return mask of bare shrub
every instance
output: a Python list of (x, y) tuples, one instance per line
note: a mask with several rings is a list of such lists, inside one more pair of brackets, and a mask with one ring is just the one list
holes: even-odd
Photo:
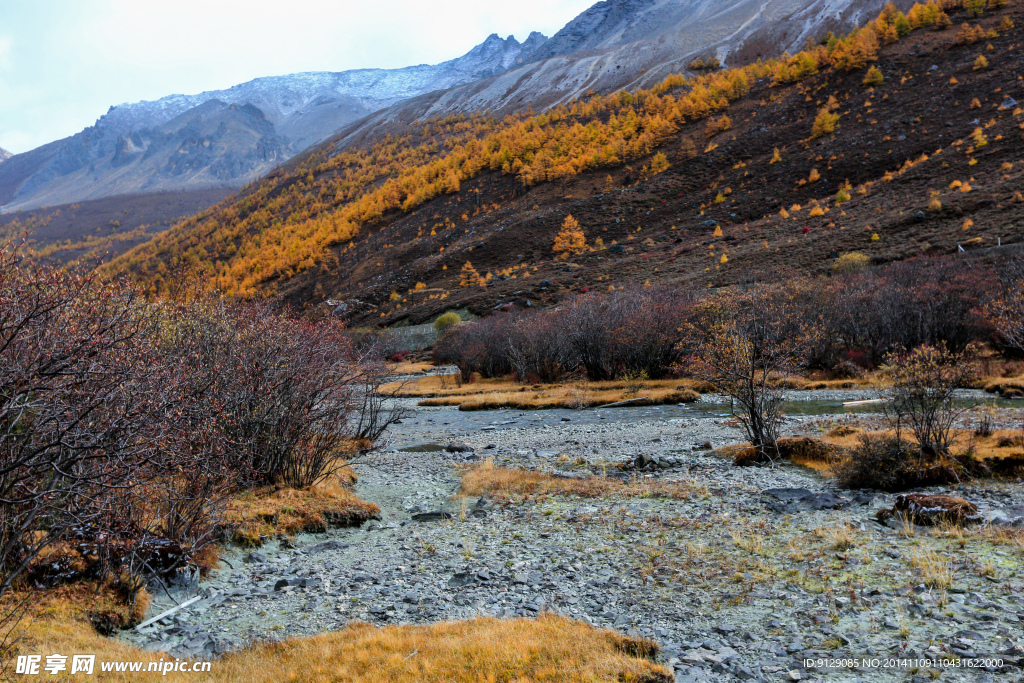
[(167, 309), (162, 339), (164, 354), (182, 364), (188, 363), (195, 378), (195, 391), (190, 403), (197, 411), (215, 418), (215, 433), (225, 440), (227, 464), (239, 485), (281, 485), (305, 488), (328, 476), (358, 447), (357, 440), (376, 440), (389, 422), (380, 391), (385, 372), (371, 346), (358, 356), (342, 324), (334, 320), (317, 323), (290, 318), (265, 304), (234, 304), (214, 296), (205, 296)]
[(122, 283), (107, 285), (80, 273), (41, 268), (26, 262), (15, 249), (1, 249), (0, 254), (0, 573), (0, 597), (4, 596), (37, 559), (42, 548), (67, 538), (76, 529), (105, 528), (114, 495), (126, 482), (146, 480), (144, 467), (157, 452), (151, 418), (160, 408), (160, 398), (148, 390), (148, 379), (159, 366), (147, 341), (153, 320), (134, 288)]
[(999, 337), (1000, 342), (1017, 353), (1024, 353), (1024, 261), (1017, 260), (1010, 263), (1001, 277), (1002, 285), (999, 295), (987, 303), (985, 309)]
[(837, 483), (847, 488), (870, 488), (893, 492), (902, 491), (912, 487), (946, 484), (960, 480), (963, 470), (956, 461), (941, 462), (924, 454), (916, 444), (894, 435), (864, 434), (859, 437), (859, 444), (853, 448), (847, 457), (832, 466)]
[(463, 383), (471, 380), (473, 373), (477, 373), (486, 378), (496, 377), (509, 374), (512, 370), (505, 347), (510, 328), (514, 323), (514, 316), (506, 314), (496, 314), (487, 318), (474, 321), (451, 328), (440, 338), (434, 348), (433, 356), (436, 363), (458, 366)]
[(663, 288), (637, 288), (610, 293), (592, 293), (579, 296), (560, 309), (546, 312), (500, 313), (449, 330), (435, 345), (434, 358), (439, 363), (457, 365), (465, 382), (476, 372), (487, 378), (513, 373), (519, 381), (556, 381), (580, 369), (593, 381), (618, 379), (627, 371), (644, 372), (652, 379), (664, 377), (680, 359), (679, 331), (692, 305), (693, 297), (687, 293)]
[[(957, 482), (968, 475), (973, 467), (971, 453), (953, 454), (954, 424), (964, 410), (955, 403), (955, 390), (974, 374), (973, 361), (970, 354), (954, 354), (941, 347), (922, 346), (907, 354), (890, 356), (885, 369), (891, 380), (891, 386), (887, 389), (886, 418), (895, 433), (884, 435), (863, 435), (847, 459), (835, 467), (837, 479), (842, 485), (852, 488), (876, 488), (888, 491), (900, 491), (908, 488)], [(903, 432), (910, 428), (917, 443), (904, 439)]]
[(567, 344), (566, 333), (560, 317), (557, 313), (538, 313), (530, 312), (515, 316), (513, 322), (507, 326), (504, 352), (518, 382), (525, 382), (533, 380), (550, 383), (559, 381), (566, 373), (575, 369), (575, 363)]
[(797, 369), (804, 364), (816, 332), (815, 328), (802, 324), (799, 309), (785, 291), (761, 286), (720, 296), (700, 307), (687, 327), (690, 356), (688, 366), (695, 375), (738, 403), (741, 409), (736, 413), (752, 446), (760, 452), (760, 461), (771, 461), (779, 457), (777, 444), (784, 390), (771, 378)]
[(823, 316), (838, 330), (842, 346), (847, 349), (864, 349), (873, 365), (882, 362), (887, 354), (908, 350), (923, 344), (945, 344), (951, 352), (961, 352), (972, 342), (986, 335), (989, 326), (981, 312), (984, 303), (996, 285), (995, 274), (983, 269), (972, 269), (959, 262), (937, 259), (921, 258), (895, 264), (874, 271), (837, 277), (830, 287), (831, 297)]
[(906, 355), (890, 355), (885, 370), (892, 383), (885, 393), (889, 401), (885, 404), (886, 416), (898, 436), (905, 427), (911, 428), (924, 456), (944, 458), (950, 455), (954, 434), (954, 423), (966, 410), (955, 403), (955, 392), (960, 387), (966, 386), (976, 372), (972, 353), (951, 353), (943, 346), (934, 347), (924, 345)]
[(650, 287), (618, 291), (607, 294), (589, 294), (577, 298), (567, 308), (564, 315), (564, 328), (568, 331), (569, 343), (581, 367), (592, 382), (620, 378), (625, 371), (646, 371), (650, 379), (663, 378), (683, 356), (678, 344), (681, 337), (680, 330), (696, 298), (687, 292), (665, 288)]

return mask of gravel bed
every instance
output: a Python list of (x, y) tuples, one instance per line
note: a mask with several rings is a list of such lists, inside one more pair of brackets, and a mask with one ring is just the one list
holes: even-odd
[[(739, 468), (705, 448), (740, 441), (743, 435), (726, 418), (666, 411), (629, 422), (621, 417), (587, 422), (553, 410), (541, 418), (521, 411), (496, 411), (468, 429), (457, 409), (416, 409), (392, 434), (393, 448), (357, 464), (357, 494), (381, 506), (381, 518), (360, 527), (272, 542), (255, 551), (228, 550), (220, 567), (200, 584), (171, 590), (176, 600), (199, 594), (204, 599), (153, 626), (124, 635), (131, 642), (179, 656), (210, 656), (257, 641), (336, 630), (355, 620), (379, 624), (427, 623), (478, 616), (531, 617), (545, 610), (657, 640), (678, 681), (789, 680), (933, 680), (928, 666), (883, 667), (900, 660), (993, 658), (1003, 663), (985, 668), (930, 667), (949, 681), (1024, 680), (1024, 583), (1020, 571), (1024, 548), (988, 532), (947, 533), (925, 528), (890, 528), (874, 521), (874, 512), (893, 503), (892, 494), (838, 492), (821, 476), (798, 466)], [(696, 491), (689, 499), (557, 497), (503, 506), (477, 497), (458, 499), (459, 467), (488, 457), (501, 466), (581, 473), (617, 471), (614, 465), (642, 456), (658, 462), (657, 468), (629, 476), (688, 482)], [(987, 520), (1024, 515), (1024, 485), (1018, 482), (981, 482), (949, 491), (976, 503)], [(467, 442), (473, 452), (397, 450), (428, 442)], [(926, 571), (929, 558), (945, 567), (951, 577), (948, 587), (928, 586)], [(789, 419), (787, 433), (811, 430), (821, 416)], [(807, 659), (842, 662), (860, 659), (860, 668), (806, 666)], [(154, 615), (174, 604), (158, 590), (150, 612)]]

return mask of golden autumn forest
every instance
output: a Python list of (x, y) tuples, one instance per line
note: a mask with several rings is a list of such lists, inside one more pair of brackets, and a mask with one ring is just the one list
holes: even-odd
[[(487, 170), (515, 176), (527, 187), (647, 157), (659, 147), (672, 141), (685, 123), (722, 115), (708, 125), (728, 128), (727, 108), (748, 93), (752, 82), (769, 77), (778, 87), (798, 82), (826, 69), (848, 72), (869, 69), (881, 45), (896, 42), (917, 28), (945, 28), (951, 24), (945, 10), (970, 8), (982, 0), (933, 0), (916, 4), (905, 14), (889, 4), (874, 21), (839, 38), (829, 34), (822, 43), (797, 53), (724, 70), (705, 69), (697, 76), (671, 75), (653, 88), (588, 97), (538, 114), (511, 115), (500, 119), (488, 115), (456, 116), (424, 121), (408, 135), (387, 137), (366, 149), (348, 150), (332, 155), (330, 146), (322, 146), (289, 171), (278, 171), (246, 188), (241, 194), (181, 223), (106, 265), (108, 273), (127, 272), (153, 295), (166, 293), (171, 275), (189, 271), (227, 294), (245, 296), (274, 293), (275, 285), (336, 256), (332, 249), (350, 249), (362, 229), (399, 212), (408, 212), (441, 195), (459, 192), (462, 183)], [(828, 133), (836, 121), (827, 104), (820, 112), (811, 137)], [(669, 168), (664, 155), (657, 154), (641, 170), (642, 178)], [(439, 228), (449, 230), (456, 226), (448, 221)], [(993, 7), (1001, 6), (1002, 0), (989, 0)], [(978, 13), (989, 5), (982, 1)]]

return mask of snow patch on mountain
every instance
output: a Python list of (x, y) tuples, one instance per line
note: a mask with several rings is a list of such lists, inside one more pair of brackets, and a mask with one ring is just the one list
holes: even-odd
[[(153, 101), (145, 101), (114, 106), (95, 124), (122, 133), (140, 128), (157, 126), (207, 101), (218, 100), (230, 104), (251, 104), (261, 109), (282, 135), (289, 137), (290, 119), (308, 114), (317, 107), (344, 102), (348, 98), (358, 100), (358, 107), (371, 112), (412, 97), (499, 74), (531, 60), (548, 39), (535, 31), (521, 44), (513, 36), (503, 39), (494, 34), (461, 57), (434, 65), (419, 65), (396, 69), (361, 69), (338, 72), (309, 72), (259, 78), (221, 90), (209, 91), (193, 95), (175, 94)], [(335, 125), (319, 137), (325, 137), (336, 129)]]

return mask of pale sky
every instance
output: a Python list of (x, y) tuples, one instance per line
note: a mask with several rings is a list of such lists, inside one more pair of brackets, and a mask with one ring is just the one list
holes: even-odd
[(492, 33), (524, 40), (533, 29), (550, 36), (596, 0), (211, 0), (0, 0), (0, 147), (17, 154), (77, 132), (90, 125), (112, 105), (223, 88), (259, 77), (306, 71), (339, 71), (357, 68), (392, 68), (443, 61), (460, 56)]

